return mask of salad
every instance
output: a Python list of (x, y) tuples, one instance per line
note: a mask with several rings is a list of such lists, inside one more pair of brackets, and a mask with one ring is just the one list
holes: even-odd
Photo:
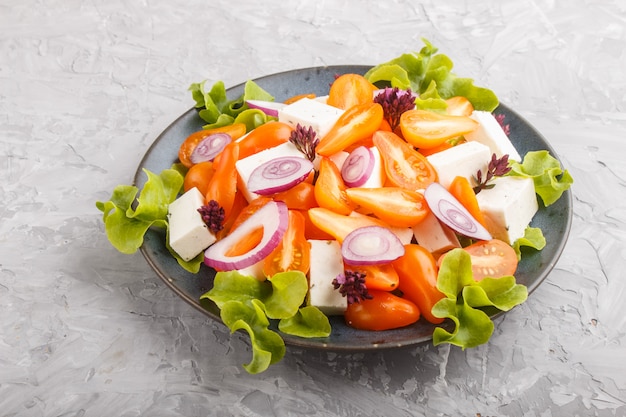
[(494, 93), (452, 73), (452, 62), (426, 41), (419, 53), (410, 53), (371, 68), (367, 73), (338, 75), (323, 98), (307, 94), (279, 103), (256, 83), (248, 81), (240, 98), (229, 100), (221, 81), (208, 88), (203, 81), (189, 87), (200, 117), (206, 122), (205, 128), (181, 140), (177, 163), (159, 173), (145, 171), (147, 179), (142, 189), (125, 185), (116, 187), (109, 201), (98, 203), (110, 242), (123, 253), (135, 253), (149, 228), (164, 228), (167, 248), (183, 269), (201, 274), (206, 266), (217, 271), (212, 288), (202, 296), (219, 306), (221, 319), (232, 331), (243, 329), (251, 336), (253, 360), (244, 367), (253, 374), (280, 360), (286, 350), (280, 333), (306, 337), (325, 338), (332, 332), (328, 315), (342, 315), (348, 325), (366, 331), (401, 328), (422, 319), (437, 325), (433, 334), (433, 344), (450, 343), (466, 348), (484, 344), (494, 331), (490, 316), (499, 311), (507, 311), (527, 298), (527, 289), (514, 281), (522, 245), (540, 251), (545, 244), (541, 230), (528, 226), (539, 205), (552, 205), (573, 182), (570, 175), (548, 151), (534, 151), (520, 156), (507, 137), (507, 122), (493, 113), (499, 103)]

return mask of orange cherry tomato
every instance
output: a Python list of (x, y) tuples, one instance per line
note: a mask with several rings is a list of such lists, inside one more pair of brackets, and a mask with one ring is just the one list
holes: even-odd
[(286, 123), (276, 121), (272, 121), (261, 125), (251, 131), (239, 141), (239, 158), (241, 159), (269, 148), (279, 145), (288, 141), (294, 128), (290, 125)]
[(381, 154), (388, 181), (395, 186), (414, 191), (421, 189), (425, 189), (431, 183), (437, 181), (437, 172), (427, 159), (410, 145), (397, 135), (391, 132), (383, 131), (377, 131), (373, 137), (374, 143)]
[(383, 117), (383, 110), (381, 105), (377, 103), (371, 102), (370, 103), (360, 104), (351, 107), (342, 114), (328, 133), (321, 139), (316, 148), (316, 152), (323, 156), (330, 156), (346, 148), (350, 145), (356, 142), (367, 138), (373, 134), (381, 124)]
[(399, 276), (399, 289), (403, 293), (403, 297), (411, 301), (417, 305), (423, 317), (428, 321), (435, 324), (441, 323), (443, 319), (433, 316), (431, 311), (433, 306), (445, 295), (437, 289), (437, 284), (438, 268), (435, 259), (431, 253), (423, 247), (417, 244), (409, 244), (405, 246), (405, 254), (401, 257), (391, 262), (391, 264)]
[(478, 127), (478, 122), (467, 116), (461, 116), (449, 115), (426, 110), (415, 109), (404, 112), (401, 116), (400, 121), (400, 126), (404, 139), (412, 145), (420, 149), (436, 147), (440, 145), (447, 140), (456, 137), (472, 132)]
[(230, 142), (214, 161), (214, 174), (207, 186), (207, 191), (205, 195), (205, 201), (216, 200), (224, 210), (225, 214), (225, 219), (228, 219), (231, 212), (237, 191), (238, 174), (235, 168), (235, 164), (238, 159), (238, 146), (237, 142)]
[(183, 185), (183, 189), (185, 192), (195, 187), (199, 190), (202, 195), (206, 195), (208, 185), (214, 173), (213, 162), (209, 161), (198, 163), (190, 167), (185, 175)]
[(248, 202), (242, 193), (237, 192), (231, 209), (231, 214), (224, 220), (223, 227), (216, 235), (217, 239), (221, 239), (227, 235), (233, 229), (233, 225), (236, 220), (244, 209), (248, 206)]
[(362, 75), (350, 73), (337, 77), (331, 85), (327, 102), (327, 104), (344, 110), (359, 104), (371, 103), (373, 100), (374, 92), (377, 88)]
[(293, 210), (289, 210), (289, 219), (287, 228), (279, 245), (264, 260), (263, 267), (263, 271), (266, 276), (271, 277), (275, 274), (281, 272), (298, 270), (307, 275), (310, 265), (310, 243), (306, 240), (305, 233), (305, 218), (300, 212)]
[(378, 264), (376, 265), (362, 265), (356, 266), (352, 265), (346, 266), (345, 270), (351, 270), (357, 272), (365, 273), (365, 285), (368, 290), (372, 290), (393, 291), (399, 286), (399, 276), (391, 264)]
[(429, 156), (441, 151), (449, 149), (462, 143), (464, 143), (467, 141), (462, 137), (458, 137), (450, 139), (445, 141), (440, 145), (436, 147), (427, 149), (420, 149), (419, 152), (424, 156)]
[(304, 181), (285, 191), (277, 193), (272, 196), (275, 201), (283, 201), (289, 209), (303, 210), (307, 210), (310, 208), (318, 206), (315, 196), (315, 186), (309, 182)]
[(320, 160), (318, 175), (314, 188), (314, 195), (319, 207), (323, 207), (334, 211), (338, 213), (347, 215), (353, 211), (354, 207), (347, 196), (346, 191), (346, 186), (343, 181), (341, 173), (333, 161), (328, 158), (324, 157)]
[(301, 94), (293, 96), (283, 101), (284, 104), (292, 104), (304, 98), (314, 99), (317, 95), (313, 93), (304, 93), (306, 94)]
[(304, 215), (305, 221), (305, 238), (313, 240), (334, 240), (334, 237), (328, 233), (322, 230), (313, 223), (309, 214), (308, 210), (300, 210), (300, 213)]
[[(486, 277), (498, 278), (503, 276), (514, 275), (518, 264), (518, 259), (515, 250), (507, 243), (497, 239), (485, 241), (481, 241), (471, 244), (463, 249), (470, 254), (472, 266), (473, 276), (476, 281), (479, 281)], [(445, 254), (439, 259), (440, 263)]]
[(348, 215), (343, 215), (322, 207), (318, 207), (309, 209), (308, 214), (313, 224), (318, 228), (331, 236), (341, 244), (348, 234), (357, 228), (368, 226), (387, 226), (384, 222), (372, 217), (355, 213)]
[(404, 227), (409, 227), (414, 226), (423, 220), (429, 212), (428, 206), (425, 202), (423, 194), (399, 187), (392, 187), (372, 188), (357, 187), (346, 189), (346, 193), (351, 201), (355, 204), (367, 210), (386, 223), (391, 226)]
[(390, 292), (377, 290), (372, 290), (368, 292), (374, 297), (371, 299), (366, 299), (356, 303), (349, 304), (344, 314), (345, 321), (350, 326), (357, 329), (376, 331), (394, 329), (407, 326), (418, 321), (420, 317), (420, 313), (419, 309), (415, 304), (408, 300), (397, 296)]
[(469, 212), (479, 223), (486, 227), (486, 222), (484, 216), (479, 207), (477, 198), (472, 186), (466, 178), (462, 176), (456, 176), (447, 189)]
[(462, 116), (469, 116), (473, 113), (474, 109), (472, 104), (466, 97), (460, 96), (456, 96), (450, 98), (446, 100), (447, 106), (447, 114), (451, 115)]
[(178, 156), (180, 161), (185, 167), (190, 168), (193, 164), (190, 159), (190, 157), (196, 147), (202, 140), (211, 135), (217, 133), (226, 133), (230, 135), (233, 141), (238, 139), (246, 133), (246, 126), (242, 123), (235, 123), (231, 125), (195, 132), (188, 136), (179, 148)]

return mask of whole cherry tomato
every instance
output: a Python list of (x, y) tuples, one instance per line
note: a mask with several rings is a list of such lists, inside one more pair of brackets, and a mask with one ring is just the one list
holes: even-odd
[(345, 321), (350, 326), (357, 329), (378, 331), (398, 328), (410, 325), (418, 321), (420, 317), (420, 310), (415, 304), (408, 300), (395, 295), (391, 292), (376, 290), (368, 291), (372, 297), (371, 299), (364, 299), (357, 303), (349, 304), (344, 314)]
[(345, 110), (355, 105), (369, 103), (373, 102), (374, 92), (377, 88), (363, 76), (359, 74), (348, 73), (337, 77), (331, 85), (327, 102), (327, 104), (341, 109)]
[(206, 161), (194, 165), (189, 168), (184, 178), (183, 189), (185, 192), (195, 187), (200, 191), (202, 195), (205, 195), (210, 181), (213, 176), (214, 170), (212, 161)]

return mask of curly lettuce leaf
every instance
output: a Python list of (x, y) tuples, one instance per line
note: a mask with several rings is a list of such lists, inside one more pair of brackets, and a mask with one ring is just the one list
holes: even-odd
[(527, 288), (520, 284), (516, 284), (514, 276), (507, 276), (499, 278), (485, 278), (480, 281), (474, 281), (472, 273), (470, 255), (462, 249), (454, 249), (445, 256), (442, 262), (438, 277), (437, 287), (446, 296), (433, 306), (432, 313), (437, 317), (450, 319), (454, 324), (454, 330), (450, 332), (440, 326), (433, 331), (433, 341), (434, 345), (449, 343), (465, 348), (474, 347), (486, 343), (493, 333), (494, 325), (487, 311), (495, 310), (506, 311), (526, 301), (528, 294)]
[(220, 309), (221, 318), (231, 331), (242, 329), (249, 333), (253, 350), (253, 357), (251, 363), (243, 367), (250, 373), (260, 373), (284, 356), (284, 342), (279, 334), (269, 329), (270, 319), (279, 319), (278, 328), (281, 332), (302, 337), (327, 337), (331, 331), (328, 319), (318, 308), (301, 307), (308, 291), (308, 282), (306, 277), (301, 271), (292, 271), (279, 273), (265, 281), (259, 281), (253, 277), (244, 275), (237, 271), (216, 273), (213, 288), (199, 298), (212, 300)]
[[(199, 115), (207, 124), (203, 126), (206, 129), (219, 127), (233, 124), (240, 115), (248, 109), (246, 101), (250, 99), (268, 101), (273, 101), (274, 97), (253, 81), (247, 81), (244, 86), (244, 93), (235, 99), (231, 100), (227, 99), (226, 89), (224, 83), (220, 81), (215, 82), (207, 92), (206, 87), (206, 80), (198, 83), (192, 83), (188, 89), (190, 91)], [(260, 122), (259, 115), (255, 112), (254, 116), (243, 116), (242, 122), (248, 127), (248, 131), (258, 126)]]
[(106, 234), (111, 244), (122, 253), (129, 254), (135, 253), (143, 243), (145, 233), (151, 226), (167, 228), (167, 221), (168, 205), (176, 198), (183, 184), (183, 177), (179, 172), (173, 169), (165, 169), (158, 175), (144, 169), (148, 178), (141, 191), (137, 187), (128, 185), (120, 185), (115, 188), (109, 201), (96, 201), (96, 207), (103, 212), (103, 219)]
[(539, 228), (527, 226), (524, 233), (524, 236), (516, 240), (512, 246), (516, 252), (518, 260), (522, 259), (521, 258), (521, 247), (529, 247), (538, 250), (542, 250), (546, 244), (546, 240), (541, 229)]
[(452, 72), (453, 64), (450, 58), (445, 55), (437, 53), (438, 49), (433, 46), (429, 41), (422, 39), (425, 45), (419, 52), (406, 53), (387, 62), (378, 65), (370, 69), (364, 76), (372, 83), (382, 83), (402, 89), (410, 89), (421, 94), (427, 91), (434, 81), (439, 94), (444, 100), (455, 96), (464, 96), (470, 101), (476, 110), (492, 111), (499, 105), (499, 100), (493, 91), (482, 87), (475, 86), (472, 79), (458, 77)]
[(521, 163), (513, 160), (510, 164), (511, 170), (507, 175), (531, 178), (533, 180), (536, 192), (542, 200), (545, 206), (549, 206), (558, 200), (561, 196), (573, 183), (573, 179), (569, 172), (561, 167), (560, 162), (555, 158), (546, 150), (528, 152)]

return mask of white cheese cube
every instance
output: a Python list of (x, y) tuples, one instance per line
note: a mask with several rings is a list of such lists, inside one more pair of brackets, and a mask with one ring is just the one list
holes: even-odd
[(334, 289), (332, 282), (337, 275), (344, 273), (344, 267), (340, 244), (334, 240), (308, 240), (311, 245), (310, 260), (309, 285), (309, 296), (308, 303), (319, 308), (323, 312), (328, 315), (339, 315), (344, 313), (347, 307), (347, 299), (341, 295), (339, 291)]
[(519, 177), (505, 176), (507, 177), (496, 177), (492, 180), (493, 188), (481, 190), (477, 195), (478, 204), (486, 220), (486, 227), (493, 237), (512, 244), (519, 238), (524, 236), (524, 232), (538, 209), (537, 199), (532, 179)]
[(402, 244), (403, 245), (405, 245), (410, 244), (413, 238), (413, 232), (412, 228), (408, 227), (389, 227), (389, 228), (398, 238)]
[(439, 183), (447, 189), (455, 177), (460, 176), (467, 178), (471, 185), (476, 183), (473, 179), (478, 170), (485, 172), (490, 161), (492, 153), (488, 146), (477, 142), (466, 142), (428, 156), (427, 159), (435, 169), (438, 175)]
[(285, 107), (278, 111), (278, 120), (291, 125), (295, 127), (299, 124), (305, 127), (311, 127), (316, 133), (318, 138), (323, 138), (334, 125), (343, 112), (343, 110), (326, 104), (314, 99), (303, 98)]
[(418, 244), (423, 247), (436, 256), (446, 252), (452, 249), (461, 247), (460, 243), (456, 234), (452, 229), (441, 223), (433, 213), (429, 211), (429, 214), (418, 224), (412, 227), (413, 234)]
[(304, 154), (298, 150), (294, 144), (290, 142), (286, 142), (279, 145), (259, 152), (251, 155), (236, 162), (236, 169), (238, 173), (240, 181), (240, 188), (248, 202), (252, 201), (260, 195), (250, 192), (247, 188), (247, 183), (251, 174), (257, 167), (278, 157), (287, 156), (291, 156), (305, 158)]
[(180, 257), (186, 261), (191, 260), (216, 241), (216, 237), (211, 233), (198, 211), (199, 208), (204, 205), (204, 197), (200, 191), (194, 187), (186, 192), (181, 196), (170, 204), (168, 208), (169, 232), (169, 245)]
[(500, 158), (507, 153), (510, 160), (521, 161), (521, 157), (505, 133), (500, 124), (492, 113), (485, 111), (474, 111), (470, 117), (477, 121), (480, 125), (472, 132), (465, 135), (466, 140), (479, 142), (489, 147), (492, 153), (495, 153), (498, 158)]

